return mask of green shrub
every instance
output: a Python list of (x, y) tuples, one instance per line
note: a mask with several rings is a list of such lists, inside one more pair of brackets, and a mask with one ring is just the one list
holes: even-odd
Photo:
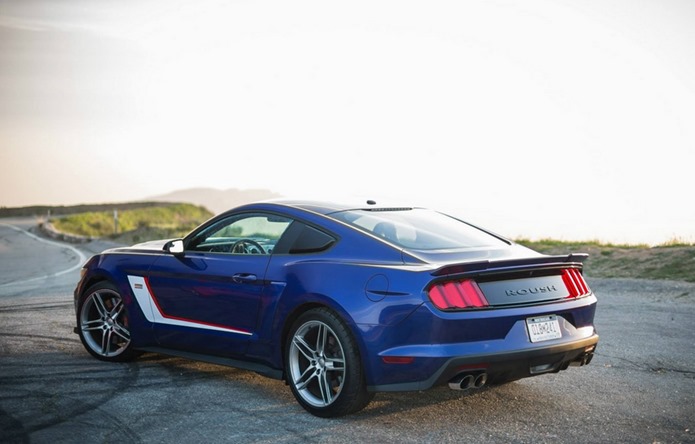
[[(212, 216), (210, 212), (202, 207), (189, 204), (172, 204), (167, 206), (126, 210), (118, 213), (118, 233), (115, 232), (114, 214), (112, 211), (90, 212), (72, 215), (52, 220), (53, 224), (59, 231), (72, 234), (97, 238), (112, 237), (138, 231), (153, 231), (173, 237), (182, 236)], [(150, 240), (138, 235), (138, 240)]]

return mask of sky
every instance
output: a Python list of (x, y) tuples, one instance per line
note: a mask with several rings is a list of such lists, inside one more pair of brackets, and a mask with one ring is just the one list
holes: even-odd
[(135, 200), (190, 187), (265, 189), (290, 197), (317, 199), (367, 198), (435, 207), (510, 237), (544, 238), (656, 244), (677, 240), (695, 243), (695, 206), (692, 198), (695, 154), (695, 2), (684, 0), (367, 1), (137, 0), (0, 0), (0, 206), (57, 205)]

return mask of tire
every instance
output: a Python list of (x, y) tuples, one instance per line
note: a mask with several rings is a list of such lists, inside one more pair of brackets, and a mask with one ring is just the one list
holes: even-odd
[(92, 286), (80, 297), (77, 310), (77, 330), (82, 343), (87, 351), (93, 356), (101, 360), (112, 362), (122, 362), (129, 361), (141, 354), (133, 349), (129, 326), (129, 319), (127, 309), (124, 304), (122, 297), (115, 286), (108, 282), (101, 282)]
[(295, 397), (301, 406), (313, 415), (326, 418), (340, 416), (356, 412), (362, 409), (371, 401), (373, 394), (367, 391), (364, 373), (357, 345), (345, 323), (333, 312), (326, 308), (317, 308), (305, 312), (295, 321), (288, 334), (285, 346), (285, 363), (286, 379)]

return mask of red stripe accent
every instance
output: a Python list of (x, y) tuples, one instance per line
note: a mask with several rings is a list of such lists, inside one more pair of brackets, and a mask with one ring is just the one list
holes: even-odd
[(167, 319), (176, 320), (201, 325), (229, 330), (233, 330), (240, 333), (251, 334), (250, 332), (240, 329), (229, 326), (204, 322), (198, 320), (194, 320), (170, 315), (166, 314), (162, 309), (150, 285), (149, 277), (144, 277), (145, 282), (149, 293), (155, 305), (161, 316)]

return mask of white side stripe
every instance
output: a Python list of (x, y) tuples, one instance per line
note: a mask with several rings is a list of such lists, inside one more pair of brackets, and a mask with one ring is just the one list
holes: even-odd
[(252, 333), (221, 326), (166, 316), (161, 312), (156, 304), (144, 277), (138, 276), (130, 276), (129, 274), (128, 278), (131, 288), (142, 311), (149, 322), (168, 325), (172, 325), (211, 330), (227, 332), (251, 336)]
[(142, 311), (149, 322), (155, 322), (155, 317), (154, 312), (155, 308), (144, 278), (139, 276), (130, 276), (129, 274), (128, 278), (131, 288)]

